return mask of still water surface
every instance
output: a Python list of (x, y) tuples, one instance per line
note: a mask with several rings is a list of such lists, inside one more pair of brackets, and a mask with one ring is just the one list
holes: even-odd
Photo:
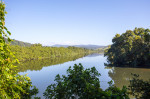
[[(131, 79), (131, 73), (134, 73), (139, 74), (142, 79), (146, 80), (150, 79), (150, 69), (144, 68), (128, 68), (112, 67), (112, 68), (104, 66), (104, 63), (106, 63), (106, 57), (102, 56), (104, 55), (96, 54), (92, 54), (72, 61), (64, 62), (59, 62), (52, 65), (51, 63), (45, 65), (41, 63), (47, 63), (48, 60), (36, 61), (30, 61), (28, 62), (28, 66), (32, 65), (32, 70), (31, 68), (24, 70), (20, 70), (19, 74), (24, 75), (22, 74), (27, 74), (31, 79), (33, 85), (34, 85), (39, 89), (39, 93), (36, 95), (43, 99), (43, 93), (47, 87), (49, 85), (56, 82), (54, 81), (56, 74), (65, 75), (66, 75), (66, 70), (70, 67), (68, 66), (72, 66), (75, 64), (83, 63), (81, 64), (85, 67), (83, 68), (92, 68), (94, 65), (101, 75), (99, 78), (100, 80), (100, 84), (102, 89), (104, 90), (109, 86), (107, 82), (113, 80), (115, 86), (122, 88), (123, 84), (124, 85), (128, 86), (129, 82), (129, 79)], [(23, 63), (21, 67), (24, 65), (25, 66), (27, 66), (27, 63)], [(37, 65), (39, 67), (40, 65), (40, 69), (37, 69)]]

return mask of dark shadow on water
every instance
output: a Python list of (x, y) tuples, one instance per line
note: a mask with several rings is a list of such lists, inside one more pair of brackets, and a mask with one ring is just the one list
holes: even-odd
[(114, 82), (116, 86), (121, 88), (123, 85), (128, 85), (129, 83), (129, 81), (132, 77), (131, 73), (140, 75), (141, 79), (146, 80), (150, 79), (150, 75), (149, 77), (150, 73), (150, 69), (142, 68), (127, 68), (113, 67), (110, 68), (106, 67), (106, 69), (111, 69), (108, 73), (109, 77), (111, 77)]
[[(105, 64), (105, 69), (109, 69), (108, 76), (109, 74), (109, 76), (113, 81), (115, 86), (120, 87), (118, 88), (122, 88), (124, 86), (128, 87), (130, 84), (130, 80), (134, 77), (130, 74), (136, 74), (140, 75), (139, 79), (141, 79), (145, 81), (148, 81), (150, 78), (150, 66), (135, 66), (137, 67), (125, 66), (126, 65), (122, 66), (117, 66)], [(135, 99), (134, 96), (130, 95), (130, 98)]]
[(114, 65), (106, 63), (104, 63), (104, 66), (109, 67), (114, 67), (127, 68), (141, 68), (150, 69), (150, 65), (137, 66), (124, 65)]

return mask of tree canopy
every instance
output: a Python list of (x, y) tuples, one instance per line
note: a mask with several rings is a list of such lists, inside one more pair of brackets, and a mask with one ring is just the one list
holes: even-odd
[(129, 99), (127, 92), (126, 87), (124, 87), (121, 89), (118, 88), (112, 85), (110, 81), (110, 87), (108, 88), (104, 91), (100, 88), (100, 82), (98, 77), (100, 76), (100, 72), (99, 74), (95, 67), (93, 67), (90, 69), (84, 69), (82, 65), (82, 64), (77, 65), (76, 63), (73, 67), (73, 69), (72, 70), (70, 66), (68, 70), (67, 71), (68, 76), (62, 75), (62, 79), (59, 73), (55, 78), (56, 83), (54, 84), (49, 85), (46, 90), (45, 89), (44, 95), (46, 99)]
[(150, 66), (150, 34), (150, 29), (139, 28), (135, 28), (132, 32), (132, 30), (128, 30), (124, 33), (122, 35), (118, 34), (116, 34), (114, 38), (112, 40), (113, 44), (109, 46), (109, 48), (105, 50), (105, 56), (107, 56), (108, 64), (115, 66), (146, 66)]

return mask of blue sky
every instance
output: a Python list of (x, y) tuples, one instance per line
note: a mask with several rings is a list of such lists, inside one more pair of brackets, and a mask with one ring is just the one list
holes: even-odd
[(6, 25), (11, 32), (12, 33), (11, 38), (27, 42), (34, 43), (41, 43), (45, 45), (58, 44), (89, 44), (104, 45), (108, 45), (112, 43), (111, 41), (117, 32), (120, 34), (130, 29), (132, 30), (136, 27), (150, 28), (150, 0), (3, 0), (6, 4), (6, 10), (8, 13), (6, 16)]

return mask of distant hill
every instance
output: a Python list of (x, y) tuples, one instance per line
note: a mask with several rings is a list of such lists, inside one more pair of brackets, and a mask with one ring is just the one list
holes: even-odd
[(75, 47), (79, 47), (89, 49), (95, 49), (108, 47), (106, 46), (94, 45), (75, 45)]
[(67, 47), (71, 46), (83, 48), (90, 49), (95, 49), (102, 48), (106, 48), (107, 46), (94, 45), (88, 44), (90, 45), (61, 45), (57, 44), (52, 46), (53, 47)]
[[(31, 46), (33, 44), (25, 42), (13, 39), (12, 40), (14, 41), (11, 41), (11, 45), (15, 45), (24, 46)], [(8, 40), (5, 38), (4, 38), (7, 43), (8, 43)]]
[[(106, 46), (94, 45), (90, 44), (86, 45), (65, 45), (57, 44), (50, 47), (66, 47), (64, 48), (71, 46), (83, 48), (90, 49), (95, 49), (93, 50), (100, 49), (104, 49), (108, 47)], [(11, 45), (15, 45), (24, 46), (28, 46), (29, 47), (33, 45), (33, 44), (21, 41), (13, 39), (12, 40), (14, 41), (11, 41)], [(7, 43), (8, 43), (7, 39), (5, 38), (4, 38)]]

